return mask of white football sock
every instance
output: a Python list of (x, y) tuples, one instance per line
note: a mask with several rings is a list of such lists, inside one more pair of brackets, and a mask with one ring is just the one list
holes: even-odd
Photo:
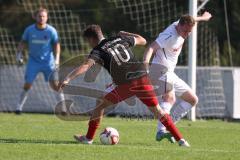
[[(168, 102), (161, 102), (160, 105), (163, 110), (167, 113), (169, 114), (172, 107), (172, 105)], [(166, 127), (158, 120), (158, 122), (157, 127), (158, 131), (162, 131), (165, 132), (166, 131)]]
[(61, 93), (57, 96), (59, 97), (61, 102), (62, 102), (62, 112), (67, 112), (67, 110), (66, 105), (64, 99), (65, 101), (65, 98), (63, 92), (59, 92)]
[(21, 111), (22, 111), (23, 107), (24, 104), (27, 99), (28, 95), (28, 91), (23, 90), (20, 95), (16, 110)]
[(171, 116), (175, 124), (189, 112), (192, 107), (193, 106), (189, 103), (185, 101), (181, 101), (178, 106), (174, 107), (171, 112)]

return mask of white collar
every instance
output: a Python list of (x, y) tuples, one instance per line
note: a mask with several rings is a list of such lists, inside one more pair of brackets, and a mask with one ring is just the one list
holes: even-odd
[(100, 39), (99, 43), (97, 44), (99, 44), (106, 38), (102, 37), (104, 38)]

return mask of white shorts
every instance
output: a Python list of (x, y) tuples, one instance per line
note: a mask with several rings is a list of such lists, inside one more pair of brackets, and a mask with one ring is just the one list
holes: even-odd
[(159, 78), (159, 80), (164, 81), (166, 82), (164, 83), (168, 83), (172, 85), (173, 85), (173, 91), (174, 91), (176, 96), (179, 97), (181, 97), (183, 93), (185, 93), (187, 91), (191, 91), (191, 89), (189, 85), (180, 78), (173, 72), (168, 72), (166, 73)]

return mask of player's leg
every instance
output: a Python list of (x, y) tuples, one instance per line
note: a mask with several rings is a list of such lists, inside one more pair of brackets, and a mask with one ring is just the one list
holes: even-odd
[(93, 111), (88, 124), (89, 125), (88, 128), (87, 134), (84, 136), (80, 134), (76, 135), (74, 135), (74, 138), (81, 143), (90, 144), (92, 144), (93, 140), (95, 136), (96, 132), (100, 125), (100, 123), (103, 117), (104, 111), (105, 108), (109, 107), (114, 104), (108, 100), (104, 98), (103, 99), (98, 101), (98, 103)]
[(86, 136), (78, 135), (74, 135), (74, 138), (78, 141), (83, 143), (90, 144), (92, 143), (97, 129), (98, 129), (102, 118), (104, 113), (104, 109), (125, 99), (133, 95), (130, 92), (128, 93), (130, 87), (127, 86), (129, 85), (124, 85), (115, 87), (115, 86), (116, 85), (112, 84), (108, 86), (107, 87), (105, 91), (107, 94), (102, 98), (97, 99), (97, 103), (96, 107), (93, 111), (92, 115), (89, 121), (89, 127)]
[(179, 78), (178, 78), (176, 82), (174, 87), (175, 89), (176, 96), (180, 98), (182, 101), (177, 106), (172, 109), (171, 114), (172, 117), (175, 123), (176, 123), (188, 113), (194, 105), (195, 107), (198, 102), (198, 98), (197, 96), (185, 82)]
[(29, 90), (31, 89), (32, 85), (31, 83), (25, 83), (23, 87), (23, 89), (21, 93), (20, 94), (18, 102), (15, 113), (17, 114), (21, 114), (23, 107), (23, 106), (27, 99)]
[[(161, 100), (160, 103), (161, 108), (168, 114), (170, 114), (170, 111), (172, 107), (175, 102), (176, 101), (175, 96), (174, 90), (170, 91), (163, 95)], [(158, 120), (157, 127), (156, 139), (157, 141), (161, 141), (163, 138), (167, 138), (171, 143), (174, 143), (175, 142), (174, 138), (172, 138), (165, 126)]]
[(192, 105), (190, 106), (196, 106), (198, 102), (198, 98), (196, 94), (195, 93), (194, 94), (192, 90), (187, 90), (189, 91), (184, 92), (181, 96), (180, 98), (185, 101), (189, 103), (190, 104)]
[(34, 81), (36, 77), (39, 72), (39, 70), (38, 66), (36, 66), (33, 62), (29, 61), (27, 67), (26, 66), (25, 77), (25, 83), (23, 87), (23, 89), (20, 94), (16, 109), (15, 113), (17, 114), (21, 114), (21, 113), (23, 109), (23, 107), (27, 99), (29, 90), (31, 89), (33, 82)]
[[(124, 100), (124, 101), (127, 105), (132, 106), (134, 106), (136, 103), (135, 97), (131, 97)], [(114, 83), (113, 83), (111, 83), (107, 85), (106, 84), (105, 93), (110, 93), (113, 89), (114, 91), (115, 85)]]
[[(156, 93), (158, 93), (158, 95), (164, 95), (159, 97), (159, 102), (161, 107), (166, 113), (170, 114), (170, 111), (172, 107), (176, 100), (175, 96), (174, 87), (173, 89), (174, 83), (174, 79), (172, 75), (172, 72), (167, 72), (159, 78), (158, 78), (156, 83), (159, 83), (159, 87)], [(158, 120), (157, 127), (156, 139), (157, 141), (161, 141), (163, 138), (167, 138), (171, 143), (174, 143), (175, 142), (174, 138), (172, 138), (168, 131), (167, 131), (165, 126)], [(171, 87), (168, 88), (169, 84)]]
[(115, 103), (116, 104), (126, 99), (127, 98), (131, 97), (134, 93), (133, 93), (128, 89), (132, 88), (127, 84), (122, 85), (116, 87), (116, 88), (104, 96), (104, 98), (98, 100), (98, 102), (95, 109), (93, 111), (89, 121), (89, 125), (88, 130), (86, 136), (78, 135), (74, 135), (74, 138), (78, 141), (82, 143), (90, 144), (92, 143), (97, 129), (99, 128), (102, 117), (103, 117), (104, 111), (107, 107), (113, 107)]
[(189, 145), (183, 138), (181, 134), (174, 124), (170, 115), (165, 112), (164, 111), (160, 106), (158, 102), (158, 100), (154, 91), (154, 89), (150, 81), (146, 75), (145, 77), (142, 77), (138, 82), (140, 83), (136, 83), (135, 87), (132, 87), (133, 91), (134, 89), (136, 93), (136, 95), (144, 104), (148, 106), (149, 109), (154, 115), (167, 129), (174, 137), (179, 143), (180, 145), (185, 146), (189, 146)]
[(190, 89), (184, 92), (185, 93), (180, 94), (180, 99), (182, 100), (179, 104), (178, 106), (174, 107), (171, 113), (173, 119), (176, 124), (181, 118), (185, 117), (187, 113), (191, 110), (192, 107), (196, 106), (196, 105), (198, 102), (198, 98), (194, 92)]
[[(61, 105), (62, 103), (61, 110), (61, 114), (63, 115), (67, 115), (68, 113), (65, 102), (65, 99), (63, 91), (59, 91), (56, 95), (56, 98), (60, 100), (61, 103), (62, 101)], [(53, 90), (58, 91), (59, 88), (58, 87), (59, 82), (55, 80), (50, 80), (49, 82), (50, 86)]]
[(186, 147), (190, 147), (190, 145), (188, 143), (183, 137), (180, 132), (175, 125), (170, 115), (166, 113), (164, 113), (164, 112), (161, 108), (159, 104), (151, 107), (149, 105), (148, 107), (155, 116), (167, 129), (171, 134), (169, 134), (169, 136), (173, 135), (174, 139), (177, 141), (180, 146)]
[[(196, 95), (192, 92), (189, 86), (175, 74), (171, 74), (173, 75), (171, 76), (174, 80), (174, 91), (175, 91), (177, 96), (181, 98), (183, 101), (180, 102), (179, 105), (171, 109), (171, 116), (175, 124), (182, 118), (186, 115), (191, 108), (196, 105), (198, 100)], [(161, 131), (161, 123), (159, 122), (158, 124), (160, 127), (158, 127), (158, 131), (156, 137), (157, 140), (161, 140), (165, 135), (163, 131)], [(166, 137), (172, 142), (174, 142), (174, 138), (170, 137), (172, 138)]]
[(54, 90), (58, 92), (56, 95), (56, 97), (61, 103), (62, 101), (62, 109), (61, 113), (62, 115), (66, 115), (67, 114), (67, 110), (65, 102), (65, 98), (63, 93), (61, 90), (59, 93), (58, 89), (59, 89), (58, 85), (59, 83), (58, 78), (58, 74), (55, 69), (55, 65), (53, 64), (54, 65), (49, 65), (43, 66), (41, 71), (43, 72), (44, 76), (46, 82), (49, 82), (50, 87)]

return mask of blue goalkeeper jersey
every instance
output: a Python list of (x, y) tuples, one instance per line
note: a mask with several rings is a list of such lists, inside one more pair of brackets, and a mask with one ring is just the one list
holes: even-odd
[(54, 44), (58, 43), (59, 42), (59, 38), (56, 29), (50, 25), (47, 25), (46, 28), (42, 29), (37, 28), (36, 24), (33, 24), (26, 28), (22, 36), (22, 40), (28, 44), (29, 56), (29, 60), (33, 60), (36, 62), (43, 64), (52, 65), (54, 62), (53, 48)]

